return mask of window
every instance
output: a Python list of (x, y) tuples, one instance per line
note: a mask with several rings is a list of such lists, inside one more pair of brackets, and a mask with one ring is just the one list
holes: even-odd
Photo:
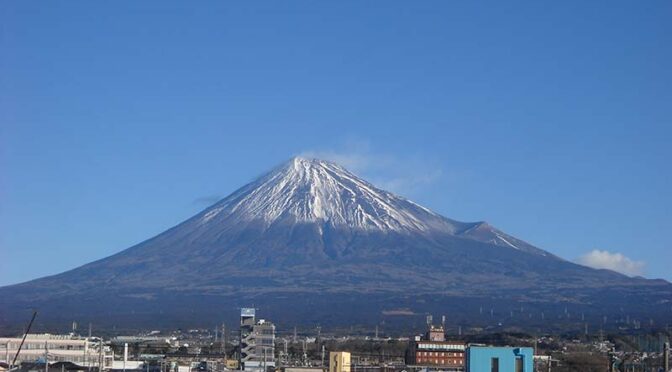
[(491, 358), (491, 372), (499, 372), (499, 359), (497, 358)]
[(515, 372), (522, 372), (524, 371), (523, 366), (523, 360), (521, 357), (517, 357), (515, 363)]

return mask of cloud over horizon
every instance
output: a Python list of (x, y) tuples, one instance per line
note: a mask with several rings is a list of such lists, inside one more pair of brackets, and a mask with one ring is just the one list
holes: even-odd
[(595, 249), (576, 259), (576, 262), (582, 265), (597, 269), (607, 269), (621, 273), (630, 276), (638, 276), (643, 275), (646, 264), (644, 261), (636, 261), (629, 258), (620, 253), (614, 253), (604, 250)]

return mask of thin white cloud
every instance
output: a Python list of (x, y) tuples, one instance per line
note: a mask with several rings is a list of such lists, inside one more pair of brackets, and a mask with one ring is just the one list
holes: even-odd
[(582, 265), (598, 269), (609, 269), (630, 276), (634, 276), (643, 275), (646, 264), (642, 261), (636, 261), (629, 258), (620, 253), (614, 253), (604, 250), (594, 249), (577, 259), (577, 262)]
[(334, 162), (356, 173), (366, 171), (379, 166), (384, 165), (390, 161), (389, 156), (374, 153), (371, 149), (371, 144), (367, 141), (350, 139), (343, 144), (338, 150), (331, 149), (311, 150), (302, 152), (300, 156), (311, 158), (316, 158)]
[(402, 157), (373, 150), (369, 142), (360, 140), (349, 140), (338, 149), (311, 150), (302, 152), (300, 156), (322, 159), (332, 161), (361, 176), (380, 188), (405, 196), (412, 196), (427, 187), (440, 181), (444, 174), (440, 168), (420, 156), (408, 156)]
[(434, 169), (424, 173), (415, 175), (411, 177), (399, 177), (379, 180), (376, 184), (383, 189), (392, 191), (399, 190), (399, 192), (405, 190), (409, 192), (437, 182), (444, 173), (439, 169)]

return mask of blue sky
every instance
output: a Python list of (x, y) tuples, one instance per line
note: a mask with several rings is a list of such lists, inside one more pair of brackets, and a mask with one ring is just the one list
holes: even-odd
[(560, 1), (550, 2), (392, 1), (175, 2), (167, 1), (111, 2), (0, 2), (0, 286), (60, 272), (120, 251), (182, 221), (292, 155), (309, 154), (339, 160), (370, 181), (408, 197), (451, 218), (468, 221), (483, 220), (566, 259), (628, 266), (631, 273), (672, 280), (669, 230), (672, 223), (672, 25), (671, 1)]

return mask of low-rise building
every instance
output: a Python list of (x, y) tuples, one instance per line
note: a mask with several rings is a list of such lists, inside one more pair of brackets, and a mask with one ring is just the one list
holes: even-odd
[[(103, 369), (111, 367), (113, 362), (113, 351), (99, 340), (91, 339), (70, 335), (36, 334), (28, 334), (17, 358), (16, 364), (40, 362), (42, 363), (69, 362), (85, 367), (97, 368), (102, 365)], [(22, 338), (0, 338), (0, 362), (11, 364), (22, 342)]]
[(533, 348), (527, 347), (505, 347), (483, 346), (474, 346), (470, 345), (466, 351), (466, 372), (533, 372)]
[(462, 342), (454, 341), (433, 341), (421, 340), (411, 342), (408, 357), (407, 364), (418, 367), (422, 367), (432, 369), (440, 369), (446, 371), (460, 371), (464, 369), (464, 356), (466, 345)]
[(351, 372), (351, 354), (348, 352), (330, 352), (329, 357), (329, 372)]
[(239, 361), (236, 359), (226, 359), (225, 365), (227, 369), (231, 370), (235, 370), (239, 369)]
[(297, 367), (293, 366), (295, 367), (283, 367), (279, 370), (282, 372), (326, 372), (325, 368), (319, 367)]
[(450, 341), (445, 339), (445, 332), (443, 326), (439, 326), (429, 325), (428, 331), (423, 337), (419, 336), (410, 342), (407, 354), (406, 363), (410, 366), (430, 370), (455, 371), (464, 371), (464, 355), (466, 347), (465, 343), (460, 341)]

